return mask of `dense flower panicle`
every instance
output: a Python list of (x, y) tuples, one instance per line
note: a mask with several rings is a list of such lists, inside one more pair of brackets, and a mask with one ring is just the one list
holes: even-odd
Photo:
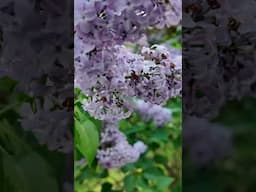
[(192, 116), (184, 118), (183, 131), (184, 150), (188, 150), (190, 157), (194, 163), (200, 166), (207, 166), (211, 164), (216, 162), (215, 161), (224, 159), (224, 158), (229, 156), (232, 152), (232, 132), (228, 129), (218, 124), (209, 122), (207, 119), (197, 118)]
[(166, 54), (163, 59), (162, 56), (156, 55), (152, 58), (146, 54), (145, 48), (142, 55), (133, 53), (127, 48), (117, 45), (112, 48), (108, 48), (103, 51), (103, 60), (98, 64), (103, 66), (93, 70), (85, 67), (81, 59), (76, 59), (75, 62), (76, 70), (75, 79), (75, 83), (89, 98), (84, 101), (84, 109), (89, 112), (95, 117), (102, 120), (115, 120), (127, 118), (131, 113), (133, 109), (128, 106), (132, 97), (138, 97), (155, 104), (163, 104), (171, 97), (179, 95), (181, 90), (181, 57), (178, 53), (170, 51), (166, 48), (162, 47), (152, 48), (152, 51), (156, 51), (160, 52), (164, 50), (160, 55)]
[(217, 116), (222, 106), (228, 101), (249, 96), (255, 96), (256, 75), (255, 60), (256, 32), (254, 23), (256, 2), (252, 0), (239, 1), (235, 0), (217, 1), (197, 0), (191, 1), (184, 1), (183, 28), (183, 48), (183, 59), (184, 63), (183, 74), (185, 76), (183, 90), (184, 98), (184, 112), (189, 114), (212, 119)]
[(144, 55), (145, 59), (153, 60), (157, 66), (162, 66), (162, 71), (165, 76), (166, 82), (165, 86), (167, 87), (168, 98), (173, 97), (180, 95), (181, 95), (182, 81), (182, 57), (180, 53), (177, 50), (169, 48), (165, 46), (161, 45), (154, 45), (150, 48), (143, 48), (142, 51), (142, 55)]
[(141, 154), (145, 152), (147, 148), (147, 147), (143, 142), (139, 141), (134, 144), (135, 145), (130, 145), (126, 139), (125, 135), (121, 132), (119, 131), (117, 122), (106, 122), (104, 129), (101, 133), (100, 149), (99, 149), (97, 153), (97, 157), (100, 163), (106, 168), (116, 168), (121, 167), (129, 163), (133, 163), (133, 162), (137, 161)]
[[(150, 102), (157, 104), (164, 104), (168, 98), (178, 95), (181, 85), (181, 61), (179, 61), (180, 54), (163, 48), (167, 58), (157, 58), (160, 60), (166, 60), (159, 64), (156, 59), (148, 58), (133, 52), (121, 45), (126, 42), (136, 42), (142, 38), (148, 27), (158, 28), (167, 27), (178, 24), (181, 19), (181, 1), (148, 1), (120, 0), (114, 1), (110, 0), (104, 1), (95, 0), (89, 1), (76, 0), (75, 5), (75, 86), (79, 87), (88, 98), (84, 102), (84, 108), (95, 117), (102, 120), (115, 120), (127, 118), (131, 114), (132, 110), (129, 102), (132, 97), (138, 97)], [(161, 52), (160, 48), (156, 50)]]
[(172, 119), (172, 112), (170, 109), (166, 108), (164, 108), (161, 106), (149, 103), (142, 100), (138, 100), (136, 101), (135, 112), (137, 113), (144, 119), (142, 120), (148, 121), (153, 120), (158, 126), (162, 126), (162, 125), (171, 121)]
[(104, 65), (102, 70), (96, 70), (92, 72), (87, 68), (82, 69), (80, 70), (77, 66), (76, 82), (84, 93), (90, 98), (84, 101), (84, 108), (94, 116), (99, 119), (103, 120), (107, 120), (120, 119), (126, 118), (130, 115), (130, 111), (127, 107), (127, 100), (129, 96), (134, 96), (134, 91), (129, 88), (127, 76), (138, 68), (143, 61), (143, 57), (132, 53), (123, 47), (115, 46), (115, 47), (106, 49), (104, 52), (104, 57), (102, 61), (102, 65)]
[(39, 98), (45, 102), (51, 98), (52, 102), (52, 111), (50, 108), (44, 109), (40, 109), (40, 103), (36, 103), (37, 112), (32, 113), (31, 109), (27, 113), (22, 113), (22, 124), (23, 128), (34, 133), (40, 144), (46, 144), (50, 150), (57, 150), (65, 153), (69, 153), (73, 150), (71, 130), (72, 122), (72, 106), (63, 106), (63, 103), (73, 98), (73, 79), (74, 74), (73, 67), (73, 46), (69, 46), (73, 44), (73, 8), (72, 3), (68, 0), (57, 1), (3, 0), (0, 4), (0, 77), (9, 77), (17, 81), (14, 92), (21, 92), (32, 97), (36, 100)]
[(75, 30), (77, 35), (91, 45), (98, 47), (120, 44), (126, 41), (136, 42), (140, 38), (148, 27), (159, 28), (167, 27), (179, 24), (181, 17), (181, 1), (179, 0), (162, 1), (156, 0), (148, 0), (144, 1), (140, 0), (109, 0), (105, 1), (95, 0), (89, 1), (75, 0)]

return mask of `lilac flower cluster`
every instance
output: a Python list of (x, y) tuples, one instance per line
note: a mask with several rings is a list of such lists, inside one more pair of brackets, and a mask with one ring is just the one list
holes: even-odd
[(191, 0), (184, 2), (183, 27), (183, 63), (185, 67), (183, 68), (184, 82), (183, 90), (184, 96), (184, 112), (189, 114), (207, 118), (214, 118), (218, 115), (219, 111), (227, 101), (239, 99), (250, 96), (255, 96), (256, 78), (255, 57), (256, 35), (255, 24), (255, 11), (256, 3), (252, 0), (241, 1), (233, 0), (235, 1), (227, 0), (223, 1), (215, 0)]
[(237, 101), (251, 97), (255, 97), (256, 85), (256, 70), (255, 66), (256, 60), (255, 53), (256, 41), (255, 18), (256, 14), (255, 10), (256, 4), (255, 0), (246, 0), (242, 1), (236, 0), (190, 0), (183, 3), (183, 74), (185, 78), (183, 78), (183, 114), (190, 116), (194, 120), (184, 120), (183, 128), (185, 145), (193, 160), (200, 164), (205, 164), (211, 161), (217, 160), (232, 152), (230, 130), (210, 122), (212, 120), (218, 118), (220, 110), (230, 101)]
[(180, 53), (176, 50), (175, 49), (167, 48), (166, 46), (160, 45), (154, 45), (150, 48), (143, 48), (142, 50), (142, 54), (145, 58), (146, 59), (154, 61), (157, 65), (164, 66), (163, 69), (162, 73), (164, 74), (166, 90), (165, 90), (167, 94), (167, 98), (173, 97), (182, 95), (181, 94), (182, 80), (182, 57)]
[[(142, 54), (137, 54), (122, 45), (126, 42), (135, 42), (141, 38), (149, 27), (160, 28), (176, 25), (180, 22), (181, 16), (181, 1), (134, 1), (130, 0), (124, 1), (100, 1), (96, 0), (90, 1), (85, 1), (77, 0), (75, 6), (75, 86), (79, 87), (88, 98), (84, 102), (84, 109), (97, 118), (103, 120), (116, 120), (126, 118), (131, 114), (130, 100), (134, 97), (139, 97), (147, 101), (157, 104), (162, 104), (169, 98), (175, 95), (180, 84), (181, 80), (181, 61), (176, 60), (178, 53), (172, 52), (166, 48), (162, 50), (162, 56), (158, 55), (156, 59), (151, 58), (147, 51), (143, 51)], [(153, 47), (151, 53), (154, 49), (161, 51), (159, 47)]]
[[(2, 0), (0, 4), (0, 77), (10, 77), (18, 82), (14, 91), (22, 92), (38, 101), (43, 101), (50, 105), (41, 107), (41, 102), (35, 102), (37, 111), (34, 113), (29, 105), (30, 113), (22, 113), (22, 125), (25, 130), (33, 131), (41, 144), (47, 144), (50, 150), (56, 150), (67, 153), (72, 153), (73, 147), (71, 134), (72, 130), (73, 115), (72, 110), (73, 104), (73, 77), (74, 73), (73, 58), (73, 9), (72, 2), (68, 0), (59, 1), (15, 0)], [(72, 106), (70, 106), (70, 101), (72, 102)]]
[(170, 109), (166, 108), (164, 108), (161, 106), (149, 103), (142, 100), (137, 100), (136, 103), (135, 112), (139, 114), (143, 119), (145, 121), (153, 120), (157, 125), (157, 126), (161, 126), (166, 123), (171, 121), (172, 117), (172, 112)]
[(104, 129), (101, 133), (100, 149), (97, 152), (97, 157), (100, 163), (106, 168), (117, 168), (133, 162), (137, 161), (141, 154), (145, 152), (147, 148), (147, 147), (143, 142), (139, 141), (134, 144), (135, 145), (130, 145), (126, 139), (125, 135), (118, 129), (118, 123), (116, 122), (106, 122)]
[(182, 8), (180, 0), (129, 0), (107, 0), (103, 1), (99, 0), (92, 0), (88, 1), (84, 0), (75, 0), (75, 27), (76, 35), (86, 43), (87, 51), (89, 51), (103, 47), (116, 45), (117, 44), (122, 44), (126, 41), (135, 42), (145, 33), (148, 27), (157, 28), (162, 28), (177, 25), (181, 19), (181, 10)]
[(84, 101), (84, 109), (91, 113), (95, 117), (102, 120), (116, 120), (126, 118), (131, 114), (132, 110), (130, 103), (131, 98), (138, 97), (146, 101), (156, 104), (163, 104), (170, 98), (179, 95), (181, 91), (181, 57), (179, 54), (168, 49), (163, 46), (154, 46), (151, 48), (142, 48), (142, 55), (140, 55), (133, 53), (123, 46), (116, 46), (104, 51), (103, 59), (105, 67), (104, 73), (102, 69), (95, 69), (91, 71), (82, 64), (77, 61), (76, 68), (76, 75), (75, 82), (89, 98)]
[(158, 106), (163, 104), (170, 98), (179, 95), (181, 90), (181, 54), (169, 48), (162, 45), (156, 45), (149, 48), (145, 47), (136, 52), (126, 47), (126, 43), (132, 43), (146, 46), (145, 39), (145, 34), (149, 28), (155, 28), (160, 29), (177, 25), (181, 22), (181, 0), (148, 0), (144, 1), (140, 0), (92, 0), (88, 1), (84, 0), (75, 0), (75, 20), (74, 27), (75, 35), (74, 39), (75, 45), (75, 55), (74, 59), (75, 67), (75, 86), (81, 89), (86, 97), (83, 102), (83, 108), (96, 118), (104, 121), (107, 124), (102, 128), (100, 146), (97, 153), (97, 160), (106, 168), (120, 167), (128, 163), (135, 162), (139, 157), (146, 150), (146, 146), (140, 141), (132, 145), (129, 144), (124, 134), (119, 131), (117, 123), (120, 119), (128, 118), (134, 110), (133, 105), (134, 99), (139, 98), (155, 105), (155, 110), (158, 112), (164, 110), (165, 117), (160, 117), (156, 120), (159, 125), (170, 119), (172, 115)]

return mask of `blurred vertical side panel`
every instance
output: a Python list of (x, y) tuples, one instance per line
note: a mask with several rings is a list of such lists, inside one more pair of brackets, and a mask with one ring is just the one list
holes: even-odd
[(255, 150), (256, 140), (256, 115), (255, 111), (256, 107), (256, 64), (255, 60), (256, 44), (256, 2), (253, 0), (246, 0), (242, 1), (234, 0), (191, 0), (183, 2), (183, 98), (183, 190), (186, 192), (195, 191), (199, 192), (212, 191), (220, 191), (247, 192), (256, 191), (256, 154)]
[(67, 0), (1, 0), (0, 3), (0, 192), (13, 192), (17, 191), (22, 192), (71, 192), (73, 188), (73, 136), (72, 132), (73, 122), (73, 1)]

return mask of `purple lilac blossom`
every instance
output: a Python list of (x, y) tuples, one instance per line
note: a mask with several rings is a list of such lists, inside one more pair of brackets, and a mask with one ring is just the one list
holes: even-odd
[[(142, 55), (135, 54), (123, 46), (115, 46), (115, 47), (106, 49), (102, 55), (104, 62), (102, 68), (94, 69), (86, 68), (81, 62), (82, 59), (75, 60), (76, 72), (75, 84), (90, 98), (84, 100), (84, 109), (90, 113), (95, 117), (102, 120), (116, 120), (129, 117), (132, 111), (126, 107), (128, 104), (130, 99), (134, 97), (139, 97), (146, 101), (156, 104), (163, 104), (170, 98), (181, 94), (181, 57), (178, 53), (170, 51), (162, 46), (153, 46), (153, 48), (142, 48)], [(146, 51), (148, 50), (152, 53), (158, 52), (156, 55), (151, 55)]]
[(183, 3), (184, 10), (183, 19), (183, 63), (185, 67), (182, 74), (185, 76), (183, 90), (184, 99), (183, 103), (184, 109), (184, 113), (210, 119), (216, 118), (219, 114), (219, 110), (223, 107), (225, 103), (231, 100), (239, 100), (244, 97), (248, 97), (255, 96), (256, 79), (255, 60), (256, 31), (255, 26), (255, 12), (256, 2), (252, 0), (239, 1), (235, 0), (233, 1), (229, 0), (221, 1), (216, 0), (212, 1), (206, 0), (190, 0)]
[(142, 118), (144, 121), (148, 121), (152, 120), (158, 125), (156, 126), (161, 126), (171, 121), (172, 117), (172, 112), (170, 109), (162, 107), (162, 106), (149, 103), (142, 100), (137, 100), (136, 103), (135, 112), (139, 114)]
[(160, 29), (177, 25), (181, 22), (181, 0), (171, 0), (167, 1), (161, 0), (107, 0), (103, 1), (97, 0), (75, 0), (74, 46), (75, 78), (75, 86), (81, 89), (86, 97), (83, 102), (83, 106), (84, 110), (89, 112), (93, 117), (107, 122), (101, 133), (100, 147), (97, 154), (98, 161), (106, 168), (120, 167), (126, 164), (137, 161), (141, 153), (145, 152), (146, 146), (140, 141), (134, 144), (133, 146), (128, 143), (124, 134), (119, 131), (117, 124), (118, 120), (128, 118), (133, 111), (132, 102), (134, 98), (140, 98), (150, 103), (155, 104), (155, 109), (164, 111), (165, 116), (155, 119), (159, 125), (168, 120), (169, 116), (169, 111), (162, 110), (162, 107), (156, 105), (163, 105), (170, 98), (181, 94), (181, 54), (166, 47), (162, 46), (155, 46), (148, 48), (144, 48), (136, 53), (124, 46), (125, 43), (136, 43), (143, 46), (147, 46), (146, 37), (147, 28), (156, 28)]
[(137, 161), (141, 154), (145, 152), (147, 148), (147, 147), (143, 142), (139, 141), (132, 145), (129, 144), (125, 136), (118, 128), (118, 122), (106, 122), (104, 129), (101, 133), (100, 148), (97, 152), (97, 158), (100, 163), (101, 164), (106, 168), (116, 168), (121, 167), (129, 163), (133, 163), (133, 162)]
[[(75, 1), (75, 86), (79, 87), (89, 99), (84, 101), (84, 108), (95, 117), (102, 120), (115, 120), (129, 117), (132, 111), (126, 108), (131, 97), (138, 97), (156, 104), (164, 104), (169, 98), (177, 95), (177, 90), (181, 88), (181, 61), (175, 60), (180, 55), (167, 49), (163, 50), (168, 58), (158, 58), (165, 61), (160, 64), (151, 59), (146, 59), (143, 55), (132, 53), (132, 51), (122, 46), (126, 42), (135, 42), (141, 39), (145, 35), (146, 29), (150, 27), (156, 28), (169, 27), (173, 25), (177, 25), (181, 19), (181, 1), (120, 1), (100, 1), (96, 0), (90, 1), (80, 1)], [(166, 20), (167, 14), (169, 19)]]
[(62, 105), (73, 98), (73, 49), (71, 45), (73, 44), (73, 8), (72, 3), (68, 0), (57, 0), (53, 1), (15, 0), (4, 0), (0, 2), (0, 50), (1, 54), (0, 61), (0, 77), (8, 77), (17, 81), (17, 84), (13, 92), (22, 92), (38, 101), (39, 100), (45, 103), (51, 100), (51, 105), (45, 108), (41, 108), (41, 102), (35, 102), (37, 111), (33, 112), (31, 107), (27, 106), (28, 113), (22, 113), (22, 125), (25, 130), (31, 131), (42, 145), (47, 145), (49, 150), (58, 151), (65, 153), (72, 153), (73, 147), (71, 129), (73, 120), (72, 115), (72, 106)]

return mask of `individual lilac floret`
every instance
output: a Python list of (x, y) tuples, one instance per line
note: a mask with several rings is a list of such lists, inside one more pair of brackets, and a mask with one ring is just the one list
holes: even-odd
[(172, 119), (172, 111), (169, 109), (162, 107), (162, 106), (149, 103), (142, 100), (137, 100), (136, 103), (135, 112), (137, 112), (145, 121), (149, 121), (152, 120), (159, 126), (161, 126), (166, 123), (171, 121)]
[(97, 153), (97, 158), (100, 163), (101, 164), (106, 168), (118, 168), (130, 163), (134, 163), (135, 162), (139, 159), (140, 155), (146, 151), (147, 147), (143, 142), (139, 141), (132, 145), (129, 144), (125, 136), (122, 132), (119, 131), (117, 122), (113, 123), (114, 122), (107, 122), (101, 134), (100, 148)]

